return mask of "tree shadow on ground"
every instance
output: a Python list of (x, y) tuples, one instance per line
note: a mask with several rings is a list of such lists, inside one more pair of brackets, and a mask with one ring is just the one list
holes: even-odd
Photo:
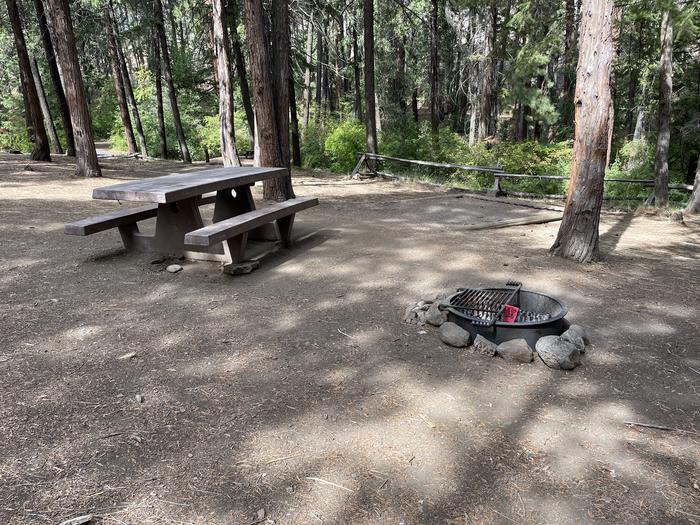
[[(0, 209), (14, 218), (0, 226), (5, 240), (2, 322), (5, 349), (0, 357), (6, 380), (2, 384), (0, 438), (6, 444), (0, 458), (0, 517), (7, 523), (54, 522), (91, 511), (106, 523), (253, 523), (260, 508), (277, 523), (391, 523), (684, 522), (697, 515), (698, 446), (696, 435), (629, 429), (623, 421), (645, 420), (693, 430), (698, 417), (698, 328), (686, 311), (698, 302), (696, 289), (668, 283), (663, 255), (691, 255), (677, 236), (657, 238), (653, 247), (626, 248), (603, 263), (582, 266), (546, 256), (556, 224), (488, 232), (422, 231), (371, 206), (345, 207), (327, 203), (298, 218), (304, 228), (332, 231), (299, 252), (282, 252), (253, 274), (231, 278), (207, 263), (184, 263), (185, 271), (173, 275), (162, 272), (145, 257), (119, 256), (95, 261), (92, 257), (120, 245), (114, 231), (84, 239), (63, 237), (61, 223), (92, 212), (90, 202), (3, 201)], [(581, 367), (573, 372), (552, 371), (540, 363), (520, 366), (443, 346), (432, 329), (402, 324), (402, 313), (410, 302), (464, 285), (496, 285), (513, 276), (567, 302), (571, 319), (590, 328), (593, 340)], [(677, 283), (694, 279), (693, 265), (679, 258), (673, 265)], [(381, 200), (381, 184), (368, 199)]]

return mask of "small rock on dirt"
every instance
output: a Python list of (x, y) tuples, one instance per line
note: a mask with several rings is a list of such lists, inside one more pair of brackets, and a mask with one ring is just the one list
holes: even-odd
[(260, 521), (264, 520), (266, 516), (266, 512), (264, 508), (262, 508), (257, 511), (257, 520)]
[(477, 335), (474, 340), (473, 345), (474, 350), (480, 354), (487, 356), (492, 357), (496, 355), (497, 345), (484, 337), (480, 335)]
[(440, 326), (447, 321), (447, 313), (439, 309), (439, 303), (435, 301), (428, 309), (425, 314), (425, 321), (429, 324), (436, 326)]
[(240, 263), (235, 263), (227, 264), (222, 266), (222, 272), (231, 275), (235, 275), (248, 274), (260, 267), (260, 261), (256, 260), (252, 261), (248, 261)]
[(456, 324), (451, 322), (445, 322), (440, 327), (439, 335), (442, 342), (454, 347), (465, 347), (469, 346), (471, 339), (471, 334)]
[(145, 400), (144, 396), (140, 394), (136, 394), (135, 397), (136, 401), (139, 403), (143, 403)]
[(177, 273), (181, 271), (183, 269), (182, 266), (181, 266), (177, 264), (171, 264), (166, 267), (166, 271), (170, 273)]
[(533, 361), (534, 357), (532, 350), (525, 339), (519, 338), (506, 341), (498, 345), (496, 350), (497, 354), (506, 360), (523, 363), (529, 363)]
[(120, 360), (124, 360), (134, 358), (138, 355), (137, 354), (136, 352), (129, 352), (117, 358)]
[(546, 336), (539, 339), (536, 345), (536, 351), (544, 363), (551, 368), (569, 370), (573, 369), (580, 364), (580, 350), (573, 344), (564, 340), (558, 336)]

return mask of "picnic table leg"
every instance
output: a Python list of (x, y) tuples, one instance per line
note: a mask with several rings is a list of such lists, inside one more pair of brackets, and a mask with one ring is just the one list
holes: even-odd
[(274, 223), (278, 238), (282, 247), (288, 247), (291, 243), (291, 235), (295, 214), (294, 214), (278, 219)]
[(202, 227), (203, 223), (195, 198), (191, 198), (180, 201), (158, 205), (154, 243), (157, 251), (168, 253), (183, 253), (186, 249), (184, 242), (185, 234)]

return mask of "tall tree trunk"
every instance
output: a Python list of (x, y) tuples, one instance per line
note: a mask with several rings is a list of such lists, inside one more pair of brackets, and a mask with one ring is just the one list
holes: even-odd
[(561, 123), (568, 126), (571, 122), (570, 103), (572, 95), (572, 79), (575, 68), (575, 59), (576, 21), (576, 0), (565, 0), (564, 30), (563, 74), (562, 87), (560, 95), (559, 107), (561, 115), (565, 118), (569, 116), (566, 122)]
[(68, 0), (48, 0), (49, 9), (55, 38), (56, 56), (63, 75), (64, 85), (70, 111), (76, 150), (76, 176), (97, 177), (102, 176), (98, 162), (88, 107), (86, 93), (79, 64)]
[(52, 41), (44, 9), (42, 0), (34, 0), (34, 5), (37, 17), (37, 21), (47, 63), (61, 119), (62, 124), (66, 138), (66, 156), (75, 157), (75, 145), (69, 107), (68, 107), (60, 73), (57, 64)]
[(582, 262), (598, 258), (599, 221), (603, 195), (603, 183), (608, 145), (608, 135), (613, 107), (610, 85), (612, 64), (615, 54), (614, 27), (614, 0), (582, 0), (579, 53), (575, 94), (575, 133), (570, 185), (562, 222), (551, 252), (560, 256)]
[(117, 49), (116, 41), (114, 33), (114, 26), (109, 8), (109, 4), (104, 4), (103, 10), (104, 22), (106, 28), (108, 53), (110, 58), (111, 69), (122, 123), (127, 142), (128, 152), (132, 156), (136, 151), (136, 142), (133, 130), (125, 93), (124, 85)]
[[(364, 68), (365, 84), (366, 130), (367, 152), (372, 153), (377, 153), (377, 136), (375, 94), (374, 59), (374, 0), (363, 0), (364, 45)], [(371, 159), (367, 164), (370, 171), (375, 171), (376, 163)]]
[(417, 87), (413, 89), (411, 103), (413, 118), (416, 123), (419, 121), (419, 114), (418, 93), (418, 89)]
[(291, 59), (290, 58), (289, 67), (289, 76), (288, 80), (289, 90), (289, 109), (290, 115), (292, 162), (294, 166), (300, 167), (302, 161), (301, 156), (300, 137), (296, 103), (296, 92)]
[(224, 0), (212, 0), (214, 53), (217, 66), (218, 91), (219, 101), (219, 133), (222, 159), (225, 167), (241, 165), (236, 146), (234, 124), (233, 86), (230, 78), (231, 72), (229, 52), (229, 41), (226, 29), (225, 18), (226, 17)]
[(250, 138), (253, 144), (255, 140), (255, 119), (246, 68), (244, 55), (238, 32), (238, 5), (234, 2), (230, 2), (228, 6), (229, 20), (229, 28), (230, 40), (235, 62), (236, 70), (239, 80), (239, 86), (242, 102), (246, 116)]
[(148, 158), (146, 139), (136, 99), (134, 93), (130, 75), (124, 55), (117, 27), (115, 21), (114, 14), (111, 2), (109, 6), (112, 16), (113, 29), (118, 59), (126, 96), (131, 107), (133, 120), (139, 144), (139, 149), (143, 158)]
[[(317, 35), (316, 64), (315, 79), (315, 120), (319, 123), (321, 116), (322, 108), (323, 86), (323, 34), (320, 28), (319, 29)], [(322, 16), (320, 20), (323, 20)]]
[(154, 34), (153, 51), (153, 55), (151, 68), (153, 72), (155, 88), (159, 143), (159, 155), (161, 159), (167, 159), (167, 138), (164, 114), (161, 66), (160, 47), (157, 36)]
[[(289, 56), (288, 9), (285, 0), (273, 0), (271, 18), (274, 22), (270, 31), (274, 37), (270, 47), (262, 0), (245, 0), (245, 7), (247, 42), (250, 47), (256, 126), (256, 155), (255, 162), (257, 166), (285, 167), (289, 169), (288, 119), (289, 101), (287, 93), (288, 87)], [(264, 199), (283, 200), (294, 196), (291, 184), (291, 176), (264, 182)], [(284, 69), (279, 68), (283, 63)]]
[(483, 140), (495, 133), (495, 127), (493, 124), (493, 105), (495, 78), (495, 66), (494, 47), (496, 36), (498, 9), (494, 0), (492, 0), (489, 12), (490, 16), (486, 21), (486, 29), (484, 41), (484, 58), (483, 73), (481, 87), (481, 100), (479, 134), (479, 140)]
[(167, 84), (172, 115), (180, 150), (182, 160), (186, 163), (191, 163), (192, 161), (186, 140), (177, 101), (177, 96), (172, 75), (171, 63), (165, 30), (161, 0), (154, 0), (155, 25), (159, 42), (163, 65), (163, 73)]
[(439, 113), (438, 88), (439, 62), (438, 47), (438, 15), (439, 9), (438, 0), (432, 0), (430, 43), (430, 116), (433, 152), (436, 153), (439, 147), (438, 139), (440, 119)]
[(19, 12), (16, 0), (6, 0), (9, 17), (14, 37), (15, 47), (17, 52), (23, 90), (26, 96), (26, 104), (31, 120), (34, 138), (34, 147), (31, 156), (31, 160), (51, 161), (49, 143), (42, 117), (39, 98), (33, 78), (30, 62)]
[(352, 31), (352, 51), (353, 73), (353, 110), (355, 118), (359, 121), (363, 121), (362, 104), (361, 81), (360, 61), (356, 28), (356, 24), (353, 20)]
[(303, 107), (302, 130), (305, 132), (308, 126), (310, 114), (311, 92), (311, 70), (313, 46), (313, 11), (310, 16), (308, 24), (305, 54), (304, 84), (303, 99)]
[(30, 57), (30, 63), (32, 74), (38, 97), (44, 122), (48, 135), (50, 141), (52, 152), (58, 154), (63, 154), (63, 152), (57, 133), (51, 114), (49, 106), (36, 60), (34, 57)]
[(696, 214), (700, 213), (700, 156), (696, 163), (695, 177), (693, 190), (689, 200), (685, 212), (692, 214)]
[(673, 32), (672, 19), (670, 10), (665, 10), (662, 16), (661, 29), (661, 56), (659, 72), (659, 94), (658, 129), (654, 172), (655, 170), (654, 203), (656, 207), (665, 207), (668, 203), (668, 193), (669, 175), (668, 158), (670, 142), (670, 131), (672, 84), (672, 58)]

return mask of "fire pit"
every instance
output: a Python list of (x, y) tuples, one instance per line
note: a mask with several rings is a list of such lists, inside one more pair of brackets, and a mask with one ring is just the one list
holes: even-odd
[(480, 335), (497, 344), (513, 339), (524, 338), (533, 349), (538, 339), (548, 335), (560, 335), (570, 326), (564, 317), (568, 310), (559, 300), (545, 294), (521, 289), (521, 283), (509, 282), (502, 288), (461, 289), (446, 299), (443, 304), (448, 313), (448, 321), (455, 323), (470, 332), (473, 336)]

